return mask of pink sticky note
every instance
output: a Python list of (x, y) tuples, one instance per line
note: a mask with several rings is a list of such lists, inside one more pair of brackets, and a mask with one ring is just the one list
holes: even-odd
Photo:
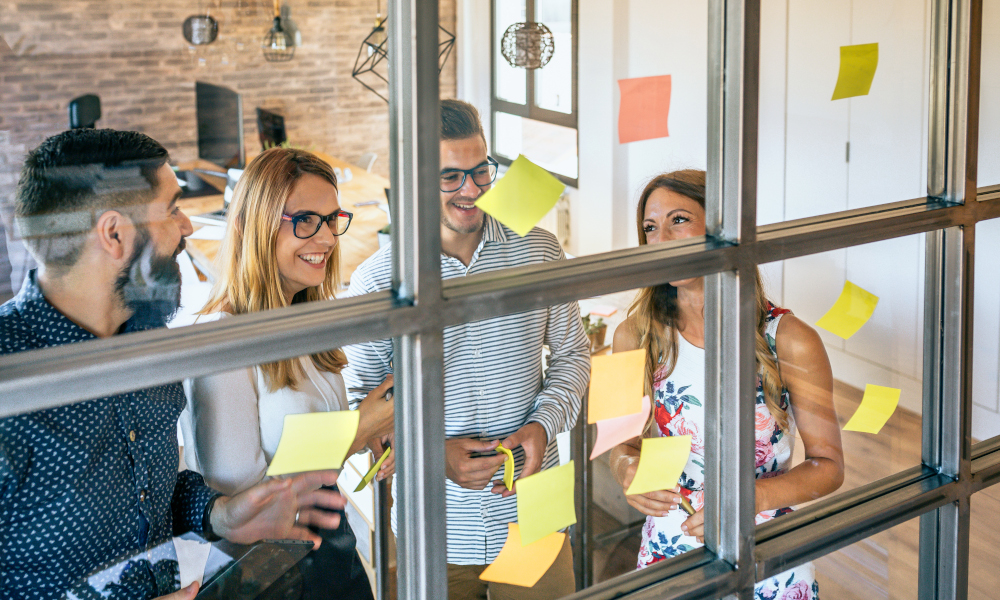
[(605, 420), (597, 422), (597, 437), (590, 458), (592, 460), (615, 446), (635, 437), (640, 436), (650, 415), (651, 405), (649, 396), (644, 396), (642, 400), (642, 408), (640, 412), (630, 415)]
[(590, 309), (589, 314), (604, 317), (609, 317), (615, 314), (619, 310), (615, 307), (606, 305), (599, 305)]
[(668, 120), (671, 92), (671, 75), (657, 76), (619, 80), (620, 98), (618, 130), (620, 144), (669, 136), (668, 127)]

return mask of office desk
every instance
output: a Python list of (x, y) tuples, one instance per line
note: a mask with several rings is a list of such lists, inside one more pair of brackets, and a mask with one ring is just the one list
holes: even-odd
[[(354, 214), (350, 229), (339, 239), (340, 255), (340, 271), (342, 280), (346, 285), (357, 266), (378, 249), (377, 232), (388, 223), (388, 215), (377, 205), (354, 207), (358, 203), (374, 200), (386, 203), (385, 189), (389, 187), (389, 181), (362, 168), (321, 153), (315, 153), (332, 166), (344, 170), (350, 167), (353, 178), (346, 182), (338, 182), (339, 202), (343, 209)], [(220, 194), (179, 200), (180, 209), (189, 217), (223, 209), (224, 179), (206, 176), (205, 181), (220, 190)], [(222, 242), (211, 240), (187, 240), (187, 251), (199, 269), (212, 280), (217, 274), (214, 260)], [(199, 160), (178, 164), (181, 170), (197, 169), (220, 170), (216, 165)], [(204, 225), (194, 222), (196, 230)]]

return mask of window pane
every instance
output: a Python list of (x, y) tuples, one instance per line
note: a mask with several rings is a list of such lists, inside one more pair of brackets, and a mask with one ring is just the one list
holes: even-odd
[(996, 517), (1000, 512), (1000, 486), (994, 485), (973, 495), (970, 500), (971, 517), (970, 536), (968, 600), (993, 600), (1000, 589), (1000, 572), (997, 568), (997, 550), (1000, 546), (1000, 530), (996, 526)]
[(535, 163), (548, 170), (574, 179), (578, 177), (577, 130), (505, 113), (495, 112), (496, 153), (513, 161), (521, 153)]
[[(927, 138), (928, 40), (932, 22), (923, 0), (818, 3), (814, 2), (765, 0), (761, 8), (758, 223), (766, 224), (926, 196)], [(877, 63), (870, 89), (862, 94), (833, 100), (840, 70), (842, 49), (877, 43)]]
[(975, 326), (972, 376), (973, 380), (972, 436), (977, 440), (984, 440), (1000, 435), (1000, 388), (997, 375), (1000, 362), (1000, 271), (997, 267), (1000, 254), (1000, 218), (976, 224), (976, 233), (974, 317)]
[(572, 14), (572, 0), (536, 0), (536, 20), (549, 27), (554, 37), (554, 53), (549, 63), (544, 67), (535, 71), (535, 103), (539, 108), (570, 114), (573, 109), (572, 69), (573, 65)]
[(496, 26), (495, 35), (495, 94), (497, 98), (511, 102), (522, 104), (526, 104), (526, 93), (527, 78), (525, 69), (513, 67), (504, 59), (501, 50), (503, 36), (508, 27), (518, 22), (526, 21), (526, 9), (524, 0), (504, 0), (494, 2), (495, 10), (494, 22)]
[[(915, 518), (860, 541), (834, 553), (813, 561), (820, 598), (830, 598), (838, 600), (916, 600), (918, 592), (918, 578), (919, 518)], [(801, 598), (813, 598), (807, 594)]]
[(982, 187), (1000, 184), (1000, 38), (992, 32), (1000, 31), (1000, 0), (984, 0), (982, 9), (983, 15), (982, 32), (980, 95), (978, 185)]

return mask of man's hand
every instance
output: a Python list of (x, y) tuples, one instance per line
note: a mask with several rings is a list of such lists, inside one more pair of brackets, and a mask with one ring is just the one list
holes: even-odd
[(263, 539), (298, 539), (312, 541), (315, 549), (319, 547), (321, 538), (308, 529), (309, 525), (324, 529), (336, 529), (340, 523), (340, 515), (322, 509), (342, 509), (346, 501), (339, 493), (319, 488), (336, 484), (338, 472), (331, 470), (300, 474), (289, 478), (278, 477), (258, 484), (232, 497), (218, 497), (211, 513), (211, 524), (214, 533), (231, 541), (242, 544), (251, 544)]
[(484, 453), (495, 452), (498, 444), (498, 440), (488, 441), (483, 441), (466, 438), (447, 439), (445, 445), (446, 477), (463, 488), (479, 491), (485, 488), (506, 458), (504, 454), (498, 453), (493, 456), (489, 456), (473, 458), (472, 453)]
[[(384, 436), (372, 438), (368, 443), (368, 447), (372, 451), (374, 456), (373, 460), (377, 461), (385, 451), (386, 447), (391, 447), (395, 448), (394, 437), (394, 433)], [(375, 477), (376, 481), (381, 481), (390, 477), (395, 473), (395, 461), (396, 453), (394, 449), (386, 458)]]
[[(504, 447), (512, 450), (520, 446), (524, 452), (524, 461), (519, 478), (524, 478), (538, 472), (541, 467), (548, 442), (547, 435), (542, 425), (536, 422), (529, 422), (507, 438), (502, 443)], [(493, 482), (492, 493), (499, 494), (504, 498), (514, 494), (516, 490), (516, 482), (514, 490), (508, 490), (501, 479)]]
[(153, 599), (155, 600), (193, 600), (198, 592), (200, 587), (199, 583), (196, 581), (190, 584), (187, 587), (170, 594)]

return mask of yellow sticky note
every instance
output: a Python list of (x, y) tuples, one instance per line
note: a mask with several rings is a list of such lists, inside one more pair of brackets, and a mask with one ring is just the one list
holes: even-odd
[(359, 411), (345, 410), (346, 411), (323, 412), (285, 415), (282, 434), (277, 448), (266, 473), (268, 476), (340, 468), (356, 435), (360, 415)]
[(844, 431), (852, 431), (876, 434), (882, 429), (897, 407), (901, 393), (900, 389), (867, 384), (862, 401), (855, 413), (844, 427)]
[(839, 297), (827, 313), (816, 322), (816, 326), (820, 327), (844, 339), (849, 339), (870, 319), (880, 298), (847, 280)]
[(518, 523), (508, 523), (508, 533), (507, 540), (499, 555), (480, 575), (481, 580), (527, 587), (533, 587), (551, 566), (558, 556), (564, 544), (565, 534), (560, 532), (554, 533), (528, 546), (522, 546)]
[(364, 476), (361, 481), (355, 489), (354, 492), (359, 492), (372, 481), (379, 469), (390, 453), (392, 449), (390, 447), (386, 449), (378, 460)]
[(878, 43), (842, 46), (840, 47), (840, 69), (832, 100), (867, 95), (871, 87), (878, 63)]
[(517, 486), (517, 511), (522, 545), (529, 545), (555, 532), (577, 523), (575, 507), (575, 472), (574, 461), (570, 460), (564, 465), (544, 470), (519, 480)]
[(645, 349), (592, 357), (592, 367), (588, 403), (588, 424), (638, 413), (642, 408), (642, 399), (644, 395), (644, 384), (646, 353)]
[(511, 165), (503, 177), (476, 201), (475, 205), (498, 220), (523, 238), (555, 205), (566, 186), (544, 169), (536, 165), (523, 156), (519, 156)]
[(627, 495), (642, 494), (653, 491), (673, 489), (678, 483), (679, 478), (687, 464), (691, 448), (691, 435), (647, 438), (642, 440), (639, 464), (634, 477), (626, 493)]
[(504, 463), (504, 470), (503, 481), (508, 490), (513, 490), (513, 481), (515, 465), (512, 451), (506, 448), (501, 444), (498, 444), (497, 451), (506, 455), (506, 459)]

